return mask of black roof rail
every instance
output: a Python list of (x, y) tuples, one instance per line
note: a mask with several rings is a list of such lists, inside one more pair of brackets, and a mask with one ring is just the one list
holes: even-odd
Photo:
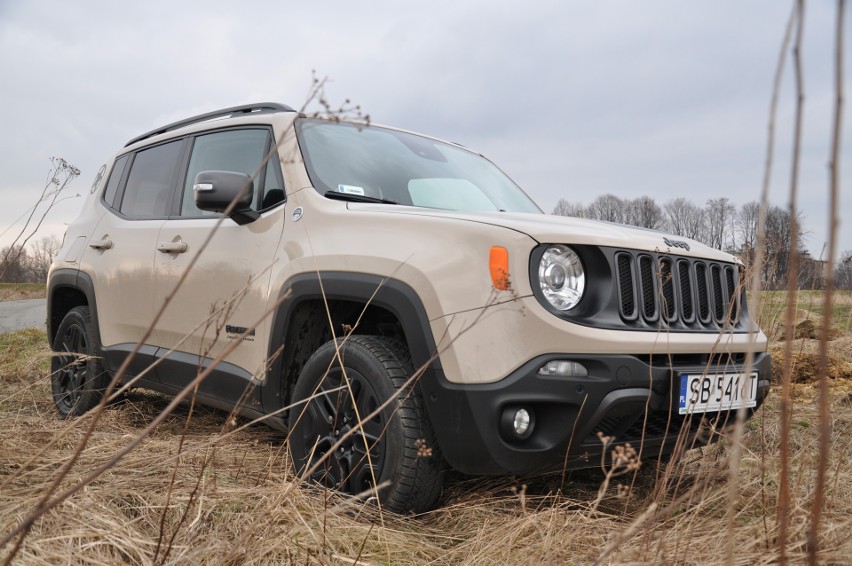
[(176, 129), (193, 124), (213, 119), (227, 116), (232, 117), (242, 114), (277, 112), (297, 112), (292, 107), (278, 103), (264, 102), (230, 107), (199, 115), (172, 123), (155, 129), (134, 138), (127, 142), (125, 148), (145, 139)]

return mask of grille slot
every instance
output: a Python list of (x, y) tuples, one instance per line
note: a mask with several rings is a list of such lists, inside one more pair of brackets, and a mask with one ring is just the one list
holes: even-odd
[(654, 322), (657, 318), (657, 300), (655, 290), (655, 276), (654, 261), (652, 257), (645, 255), (639, 256), (639, 270), (641, 283), (642, 310), (644, 319), (649, 322)]
[(725, 274), (727, 285), (727, 293), (730, 309), (731, 322), (736, 323), (739, 317), (739, 296), (737, 284), (736, 268), (729, 266), (725, 268)]
[(722, 285), (721, 270), (720, 266), (716, 265), (711, 265), (711, 279), (713, 295), (714, 315), (717, 323), (723, 323), (725, 319), (725, 302), (724, 293)]
[(701, 322), (706, 324), (710, 322), (710, 314), (709, 299), (707, 281), (706, 265), (702, 263), (697, 263), (695, 266), (696, 278), (696, 284), (698, 300), (698, 312)]
[(633, 264), (631, 256), (625, 253), (618, 253), (616, 261), (621, 314), (624, 319), (629, 320), (635, 320), (637, 316), (634, 279), (633, 274)]
[(717, 331), (725, 324), (729, 311), (733, 327), (741, 328), (741, 293), (738, 284), (739, 272), (737, 266), (726, 263), (644, 252), (632, 252), (628, 250), (617, 250), (613, 256), (616, 279), (618, 308), (622, 321), (643, 327), (662, 325), (673, 329)]
[(679, 279), (678, 280), (679, 288), (680, 292), (681, 308), (682, 315), (685, 322), (692, 322), (694, 319), (694, 312), (690, 276), (690, 269), (689, 262), (685, 260), (681, 260), (677, 262)]
[(660, 260), (660, 275), (662, 291), (662, 297), (663, 303), (661, 311), (666, 322), (672, 321), (675, 318), (676, 308), (674, 289), (674, 283), (672, 271), (672, 260), (665, 258)]

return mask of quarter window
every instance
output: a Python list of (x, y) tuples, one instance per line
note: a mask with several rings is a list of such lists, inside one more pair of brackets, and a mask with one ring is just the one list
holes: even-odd
[(104, 201), (106, 205), (112, 208), (114, 205), (114, 200), (129, 157), (129, 155), (124, 155), (116, 160), (109, 177), (104, 195)]

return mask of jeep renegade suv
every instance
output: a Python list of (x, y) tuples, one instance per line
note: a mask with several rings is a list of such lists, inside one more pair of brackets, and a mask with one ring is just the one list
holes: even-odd
[(51, 389), (60, 415), (76, 416), (97, 405), (111, 380), (176, 395), (190, 385), (200, 402), (259, 420), (288, 432), (289, 450), (298, 473), (317, 482), (356, 495), (375, 488), (385, 507), (399, 512), (424, 511), (437, 501), (446, 465), (470, 474), (523, 474), (541, 470), (598, 466), (612, 448), (631, 442), (644, 461), (662, 459), (713, 437), (741, 407), (750, 415), (769, 392), (770, 363), (765, 338), (750, 319), (741, 282), (741, 263), (730, 255), (684, 239), (620, 225), (544, 215), (522, 190), (486, 158), (461, 146), (393, 128), (306, 117), (285, 106), (266, 103), (225, 109), (171, 124), (132, 139), (102, 167), (79, 218), (69, 226), (48, 282), (48, 330), (55, 352)]

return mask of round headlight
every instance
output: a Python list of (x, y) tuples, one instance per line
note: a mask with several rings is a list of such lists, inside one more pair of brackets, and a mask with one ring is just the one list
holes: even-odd
[(554, 245), (547, 248), (541, 258), (538, 271), (539, 282), (542, 293), (548, 302), (555, 308), (561, 311), (566, 311), (576, 306), (582, 298), (585, 284), (585, 276), (583, 266), (578, 255), (570, 247), (559, 245)]

